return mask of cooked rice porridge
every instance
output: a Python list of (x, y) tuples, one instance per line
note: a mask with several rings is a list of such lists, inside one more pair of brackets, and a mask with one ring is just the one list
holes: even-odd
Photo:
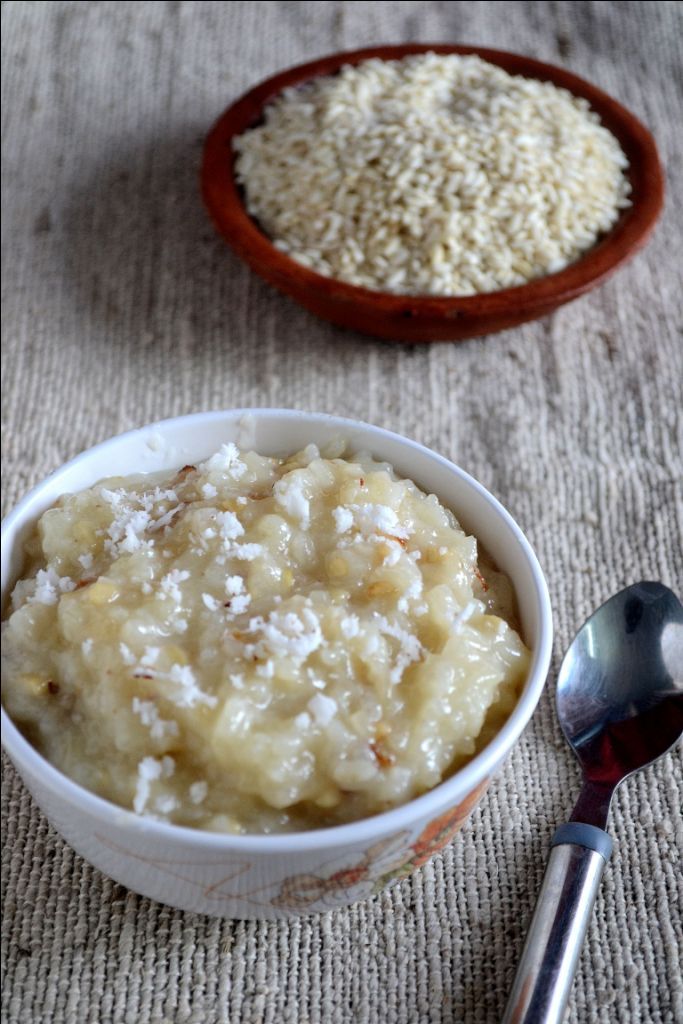
[(371, 59), (284, 91), (265, 107), (263, 122), (234, 139), (236, 175), (245, 192), (247, 209), (281, 250), (311, 269), (354, 285), (391, 293), (463, 296), (514, 286), (557, 271), (576, 260), (612, 227), (629, 201), (628, 161), (618, 143), (586, 101), (551, 83), (514, 75), (476, 56), (423, 54), (396, 60)]
[(264, 833), (315, 828), (359, 819), (401, 804), (435, 786), (466, 761), (500, 728), (515, 704), (528, 669), (530, 655), (515, 628), (514, 596), (508, 579), (477, 555), (477, 544), (437, 500), (363, 453), (345, 457), (342, 442), (321, 452), (313, 445), (288, 458), (271, 458), (227, 444), (201, 464), (162, 474), (110, 479), (63, 499), (43, 514), (26, 547), (26, 574), (16, 585), (3, 631), (3, 698), (8, 711), (34, 745), (60, 770), (92, 791), (141, 815), (221, 833)]

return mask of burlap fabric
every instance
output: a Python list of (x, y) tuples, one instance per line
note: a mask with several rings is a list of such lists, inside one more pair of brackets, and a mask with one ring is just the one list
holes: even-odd
[[(654, 577), (681, 588), (683, 378), (680, 221), (682, 8), (675, 3), (207, 3), (4, 3), (5, 270), (4, 501), (8, 509), (32, 484), (83, 448), (128, 428), (182, 412), (239, 405), (276, 405), (343, 413), (395, 429), (455, 459), (500, 497), (527, 531), (547, 572), (558, 627), (554, 668), (577, 626), (597, 603), (629, 581)], [(203, 136), (220, 111), (245, 88), (285, 65), (374, 41), (476, 41), (566, 64), (630, 106), (654, 131), (670, 176), (667, 211), (650, 247), (601, 290), (533, 325), (464, 344), (404, 347), (372, 341), (322, 324), (262, 284), (216, 239), (199, 202), (197, 174)], [(9, 1022), (328, 1024), (498, 1021), (543, 870), (551, 830), (569, 811), (579, 778), (554, 718), (551, 682), (530, 727), (468, 827), (444, 854), (388, 893), (346, 911), (287, 923), (233, 923), (184, 914), (137, 897), (90, 868), (55, 835), (8, 766), (4, 794), (4, 1019)], [(615, 802), (611, 829), (617, 846), (604, 881), (574, 988), (570, 1022), (656, 1024), (683, 1020), (680, 759), (673, 755), (626, 785)]]

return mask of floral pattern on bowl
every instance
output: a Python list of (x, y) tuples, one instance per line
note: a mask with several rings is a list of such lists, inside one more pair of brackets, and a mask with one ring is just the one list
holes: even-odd
[(486, 790), (489, 782), (487, 778), (459, 804), (433, 819), (425, 826), (413, 842), (409, 842), (410, 832), (404, 830), (373, 844), (355, 864), (327, 875), (303, 874), (288, 877), (282, 882), (279, 893), (270, 901), (276, 907), (309, 911), (321, 910), (337, 905), (342, 894), (344, 903), (365, 898), (402, 879), (424, 864), (447, 845), (459, 830)]

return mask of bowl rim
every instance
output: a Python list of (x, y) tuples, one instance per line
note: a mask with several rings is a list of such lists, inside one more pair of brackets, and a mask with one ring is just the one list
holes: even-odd
[(364, 841), (401, 829), (457, 803), (489, 776), (508, 754), (530, 720), (545, 685), (552, 651), (553, 621), (547, 584), (535, 553), (522, 530), (500, 502), (470, 474), (435, 451), (397, 433), (360, 420), (298, 410), (254, 407), (196, 413), (160, 420), (106, 439), (73, 457), (34, 486), (1, 522), (2, 544), (9, 542), (8, 534), (31, 520), (32, 506), (46, 488), (86, 458), (104, 459), (112, 448), (124, 442), (149, 437), (150, 432), (159, 433), (184, 423), (237, 422), (245, 416), (265, 416), (324, 422), (346, 430), (360, 428), (381, 440), (388, 439), (446, 468), (490, 505), (517, 542), (531, 572), (539, 633), (524, 690), (506, 722), (485, 747), (464, 766), (425, 794), (387, 811), (341, 825), (298, 832), (236, 835), (210, 832), (146, 818), (116, 804), (81, 786), (50, 763), (24, 736), (1, 705), (2, 744), (19, 771), (24, 767), (63, 799), (109, 825), (127, 825), (133, 830), (173, 842), (183, 841), (215, 851), (237, 851), (257, 853), (282, 853), (301, 852)]
[[(259, 272), (259, 267), (268, 267), (268, 280), (283, 290), (314, 290), (336, 303), (389, 316), (437, 316), (446, 321), (457, 315), (486, 318), (513, 312), (526, 320), (577, 297), (600, 284), (645, 245), (660, 215), (664, 198), (664, 174), (653, 135), (638, 118), (604, 91), (566, 69), (513, 52), (474, 45), (406, 43), (340, 51), (286, 69), (264, 79), (233, 102), (216, 121), (205, 141), (201, 173), (201, 186), (204, 202), (215, 228), (241, 258)], [(305, 267), (277, 248), (246, 209), (235, 175), (232, 140), (257, 122), (264, 106), (283, 90), (322, 75), (335, 74), (342, 66), (370, 59), (395, 60), (405, 56), (431, 52), (441, 55), (476, 55), (514, 74), (548, 81), (586, 100), (623, 147), (629, 160), (628, 176), (640, 193), (632, 205), (622, 211), (616, 223), (591, 249), (565, 268), (520, 285), (469, 296), (432, 296), (425, 294), (395, 294), (353, 285)]]

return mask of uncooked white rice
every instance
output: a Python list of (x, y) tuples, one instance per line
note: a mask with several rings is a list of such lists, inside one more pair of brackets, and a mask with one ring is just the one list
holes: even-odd
[(237, 176), (245, 191), (248, 210), (281, 250), (322, 274), (371, 289), (404, 294), (467, 295), (518, 285), (570, 265), (613, 225), (628, 202), (627, 160), (617, 141), (585, 101), (550, 83), (514, 76), (476, 57), (427, 53), (394, 61), (371, 60), (284, 92), (266, 108), (264, 122), (235, 140)]

